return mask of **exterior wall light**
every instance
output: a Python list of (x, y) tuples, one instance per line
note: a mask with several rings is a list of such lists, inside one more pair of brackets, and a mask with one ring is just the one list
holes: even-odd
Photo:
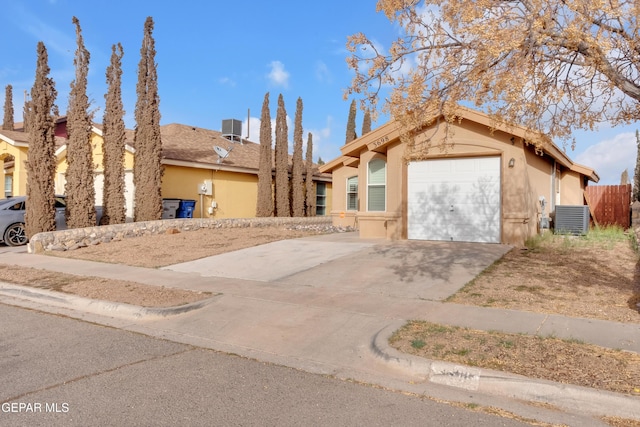
[(513, 168), (515, 164), (515, 158), (512, 157), (509, 161), (508, 163), (508, 167), (511, 168)]

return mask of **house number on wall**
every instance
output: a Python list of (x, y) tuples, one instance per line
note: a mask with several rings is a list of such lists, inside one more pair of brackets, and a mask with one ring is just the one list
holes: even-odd
[(389, 141), (389, 137), (387, 136), (383, 136), (385, 137), (382, 137), (372, 143), (373, 148), (376, 148)]

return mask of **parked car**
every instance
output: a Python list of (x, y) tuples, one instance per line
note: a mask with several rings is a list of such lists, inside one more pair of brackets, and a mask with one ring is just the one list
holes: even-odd
[[(18, 246), (25, 245), (28, 241), (25, 230), (25, 208), (27, 201), (26, 196), (18, 196), (0, 200), (0, 241), (9, 246)], [(63, 230), (67, 228), (65, 219), (66, 201), (64, 196), (55, 195), (55, 217), (57, 230)], [(102, 207), (96, 207), (97, 220), (98, 225), (102, 214)]]

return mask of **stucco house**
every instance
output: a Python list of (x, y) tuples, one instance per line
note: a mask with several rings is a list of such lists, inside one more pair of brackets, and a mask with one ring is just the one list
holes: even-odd
[[(163, 175), (161, 193), (163, 198), (195, 200), (197, 205), (193, 212), (193, 217), (218, 218), (241, 218), (254, 217), (256, 212), (259, 154), (259, 144), (243, 139), (238, 135), (223, 134), (222, 132), (180, 124), (161, 125)], [(0, 130), (0, 177), (5, 184), (5, 196), (26, 194), (26, 170), (24, 163), (28, 156), (28, 136), (18, 126), (16, 131)], [(66, 118), (62, 117), (56, 121), (56, 150), (57, 166), (55, 178), (56, 193), (64, 194), (66, 167)], [(134, 198), (133, 167), (135, 161), (134, 132), (127, 129), (125, 151), (125, 194), (128, 219), (132, 219)], [(95, 172), (96, 204), (102, 204), (103, 171), (102, 150), (103, 137), (101, 125), (95, 123), (92, 127), (91, 141)], [(331, 208), (331, 175), (316, 171), (313, 176), (317, 197), (317, 215), (327, 215)], [(214, 147), (222, 148), (217, 153)]]
[[(201, 211), (204, 217), (219, 218), (239, 218), (254, 217), (256, 212), (258, 176), (260, 145), (242, 138), (238, 133), (232, 134), (179, 124), (169, 124), (161, 127), (164, 173), (162, 183), (162, 195), (166, 198), (192, 199), (198, 202), (193, 216), (200, 217)], [(324, 216), (330, 211), (332, 185), (330, 174), (316, 171), (313, 175), (316, 192), (317, 216)], [(201, 191), (204, 183), (205, 189)]]
[[(412, 149), (400, 139), (400, 124), (392, 121), (341, 147), (341, 156), (320, 167), (320, 171), (333, 173), (333, 199), (331, 215), (335, 225), (358, 227), (361, 238), (376, 238), (505, 243), (520, 244), (546, 226), (547, 218), (552, 219), (557, 205), (584, 205), (584, 190), (589, 182), (598, 182), (599, 177), (592, 169), (576, 164), (559, 148), (543, 136), (534, 136), (517, 126), (496, 126), (486, 114), (460, 106), (457, 121), (450, 123), (449, 134), (441, 121), (434, 120), (432, 124), (414, 133)], [(447, 145), (437, 144), (448, 134)], [(535, 138), (545, 145), (534, 145)]]

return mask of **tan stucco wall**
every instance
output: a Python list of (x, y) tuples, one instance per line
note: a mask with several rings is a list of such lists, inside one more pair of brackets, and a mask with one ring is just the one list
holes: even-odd
[(561, 205), (584, 205), (584, 189), (583, 180), (579, 173), (572, 171), (563, 171), (561, 179)]
[[(358, 167), (360, 208), (357, 213), (345, 214), (346, 198), (346, 178), (353, 175), (355, 167), (337, 166), (333, 171), (333, 182), (336, 187), (335, 191), (333, 219), (335, 225), (344, 225), (348, 221), (358, 224), (361, 237), (398, 239), (407, 237), (406, 223), (407, 175), (406, 159), (417, 161), (439, 158), (459, 158), (481, 156), (499, 156), (501, 160), (501, 226), (501, 242), (511, 244), (523, 244), (526, 239), (536, 234), (541, 214), (539, 199), (544, 196), (546, 203), (546, 216), (550, 215), (552, 191), (552, 174), (555, 163), (551, 156), (538, 154), (533, 147), (524, 143), (522, 139), (501, 131), (490, 132), (487, 126), (463, 119), (462, 123), (454, 124), (453, 143), (445, 148), (431, 147), (426, 154), (411, 157), (405, 151), (405, 146), (397, 139), (376, 150), (380, 152), (369, 151), (365, 145), (360, 153), (360, 162)], [(367, 166), (369, 161), (375, 157), (387, 159), (387, 179), (386, 212), (367, 212)], [(582, 204), (582, 179), (580, 174), (564, 169), (561, 174), (561, 204)], [(442, 140), (444, 127), (427, 129), (418, 139), (428, 135), (435, 141)], [(513, 167), (508, 166), (513, 158)]]
[[(347, 210), (347, 182), (348, 178), (358, 175), (358, 167), (344, 166), (332, 174), (333, 197), (331, 198), (333, 209), (326, 211), (333, 217), (333, 225), (345, 227), (357, 227), (356, 214), (357, 211), (351, 211)], [(359, 178), (358, 184), (359, 188), (359, 197), (358, 201), (360, 205), (363, 203), (362, 196), (362, 185)]]
[[(369, 238), (379, 238), (398, 239), (402, 237), (403, 224), (402, 217), (402, 209), (404, 198), (402, 193), (403, 171), (406, 175), (406, 168), (402, 162), (403, 148), (397, 143), (387, 148), (386, 154), (372, 151), (363, 151), (360, 157), (360, 162), (358, 170), (359, 176), (359, 192), (360, 210), (357, 215), (357, 221), (361, 236)], [(368, 164), (375, 159), (383, 159), (386, 163), (386, 211), (368, 211)]]

